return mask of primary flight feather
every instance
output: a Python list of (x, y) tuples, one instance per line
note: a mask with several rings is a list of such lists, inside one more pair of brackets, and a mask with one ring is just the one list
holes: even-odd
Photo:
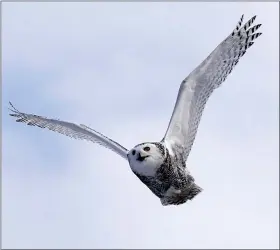
[(186, 161), (188, 157), (195, 139), (198, 127), (206, 102), (215, 89), (219, 87), (225, 80), (240, 59), (253, 44), (255, 39), (259, 37), (262, 33), (256, 33), (262, 24), (252, 26), (257, 16), (252, 17), (247, 23), (242, 26), (243, 20), (243, 14), (236, 27), (226, 39), (222, 41), (210, 55), (182, 81), (178, 94), (175, 106), (164, 138), (159, 142), (147, 142), (139, 144), (130, 150), (128, 150), (115, 141), (92, 129), (86, 126), (30, 114), (23, 113), (19, 111), (10, 103), (12, 113), (10, 115), (16, 117), (18, 122), (26, 123), (28, 125), (44, 128), (60, 133), (73, 138), (91, 141), (110, 149), (121, 156), (128, 161), (132, 171), (156, 196), (160, 198), (162, 205), (178, 205), (194, 198), (197, 194), (201, 192), (202, 188), (198, 186), (186, 166)]

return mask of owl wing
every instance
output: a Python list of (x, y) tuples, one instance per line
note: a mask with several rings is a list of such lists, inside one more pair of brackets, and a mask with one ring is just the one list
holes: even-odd
[(243, 55), (246, 53), (247, 49), (253, 45), (255, 39), (261, 35), (261, 33), (254, 33), (260, 28), (261, 24), (251, 27), (257, 16), (252, 17), (245, 25), (241, 27), (243, 19), (243, 14), (236, 27), (230, 35), (222, 42), (215, 49), (207, 58), (184, 79), (180, 86), (175, 106), (165, 135), (162, 141), (167, 142), (172, 148), (181, 149), (182, 152), (186, 160), (191, 150), (197, 131), (203, 110), (208, 99), (214, 90), (222, 84)]
[(19, 111), (10, 103), (11, 107), (9, 109), (12, 113), (9, 115), (17, 118), (16, 122), (20, 122), (25, 123), (28, 125), (35, 126), (42, 128), (48, 128), (49, 130), (57, 132), (73, 138), (75, 139), (86, 140), (99, 144), (109, 149), (110, 149), (124, 158), (127, 159), (127, 154), (128, 150), (116, 142), (100, 133), (82, 124), (78, 125), (73, 123), (57, 120), (31, 114), (23, 113)]

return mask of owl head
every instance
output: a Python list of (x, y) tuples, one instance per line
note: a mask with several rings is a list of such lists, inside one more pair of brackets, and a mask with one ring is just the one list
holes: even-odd
[(159, 167), (163, 164), (165, 158), (166, 152), (166, 151), (165, 147), (161, 144), (159, 143), (147, 142), (146, 143), (142, 143), (137, 145), (129, 151), (127, 155), (130, 166), (132, 170), (139, 174), (146, 176), (154, 176)]

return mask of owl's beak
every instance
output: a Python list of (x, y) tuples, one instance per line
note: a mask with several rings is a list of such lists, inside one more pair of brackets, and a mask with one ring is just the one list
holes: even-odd
[(142, 162), (143, 161), (148, 157), (150, 156), (146, 155), (148, 156), (141, 156), (141, 152), (140, 154), (139, 152), (136, 160)]

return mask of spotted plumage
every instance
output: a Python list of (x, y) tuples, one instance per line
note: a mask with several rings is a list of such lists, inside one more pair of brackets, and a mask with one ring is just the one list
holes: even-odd
[(31, 126), (35, 126), (48, 129), (76, 139), (88, 140), (99, 144), (112, 150), (128, 161), (132, 171), (160, 200), (162, 205), (178, 205), (192, 199), (203, 190), (198, 186), (187, 168), (186, 163), (196, 136), (201, 117), (206, 103), (213, 91), (221, 85), (232, 71), (241, 58), (254, 43), (261, 33), (254, 33), (262, 26), (259, 24), (251, 27), (257, 16), (252, 17), (249, 21), (242, 26), (243, 20), (243, 14), (242, 16), (234, 29), (227, 38), (222, 41), (203, 62), (190, 73), (181, 83), (176, 102), (167, 130), (163, 139), (159, 142), (147, 142), (139, 144), (129, 150), (100, 133), (82, 124), (80, 125), (30, 114), (23, 113), (19, 111), (11, 104), (11, 116), (16, 117), (17, 121)]
[[(142, 143), (135, 146), (133, 150), (137, 150), (137, 154), (131, 155), (130, 151), (128, 154), (128, 159), (134, 173), (155, 195), (159, 197), (163, 205), (178, 205), (192, 199), (197, 194), (203, 190), (194, 183), (194, 178), (190, 174), (186, 168), (186, 164), (181, 154), (170, 155), (169, 151), (163, 142), (153, 142), (149, 143)], [(147, 173), (141, 173), (140, 169), (136, 166), (135, 170), (134, 167), (135, 163), (133, 163), (134, 159), (139, 157), (137, 155), (138, 154), (144, 153), (144, 148), (147, 147), (152, 148), (150, 147), (154, 146), (162, 160), (157, 167), (158, 160), (154, 166), (156, 171), (151, 175), (147, 175)], [(153, 157), (146, 152), (146, 156), (145, 161), (149, 161), (149, 157)], [(151, 161), (149, 167), (152, 167), (153, 163)], [(156, 151), (154, 151), (153, 155), (156, 155)]]

